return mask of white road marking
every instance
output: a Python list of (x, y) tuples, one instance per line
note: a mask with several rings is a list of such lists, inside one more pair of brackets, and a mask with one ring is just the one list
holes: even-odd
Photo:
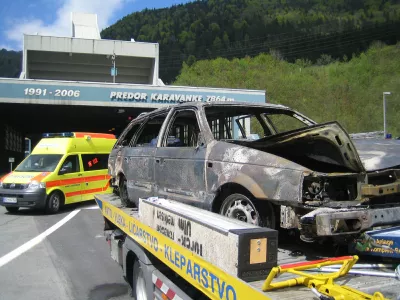
[(73, 211), (65, 217), (55, 224), (34, 238), (0, 258), (0, 268), (14, 259), (35, 246), (41, 242), (49, 235), (58, 229), (63, 225), (73, 218), (75, 215), (79, 213), (80, 209)]
[(97, 205), (93, 205), (95, 206), (92, 206), (84, 208), (82, 209), (89, 210), (99, 209), (99, 206)]

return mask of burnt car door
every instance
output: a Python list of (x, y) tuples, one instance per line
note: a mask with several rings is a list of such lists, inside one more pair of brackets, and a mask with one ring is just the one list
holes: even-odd
[(163, 124), (168, 114), (168, 110), (158, 114), (152, 115), (145, 119), (142, 126), (139, 131), (135, 136), (132, 142), (132, 147), (126, 147), (123, 166), (123, 168), (126, 175), (127, 183), (127, 187), (129, 198), (138, 204), (138, 199), (153, 196), (154, 184), (154, 157), (155, 157), (157, 141)]
[(131, 122), (127, 127), (122, 133), (113, 148), (109, 156), (108, 163), (108, 167), (109, 173), (115, 180), (122, 171), (124, 153), (126, 147), (129, 147), (134, 136), (134, 135), (140, 127), (141, 123), (135, 122)]
[(165, 129), (163, 137), (156, 151), (155, 164), (155, 174), (157, 189), (157, 193), (159, 196), (202, 207), (204, 203), (206, 187), (205, 182), (205, 164), (206, 148), (204, 145), (198, 120), (198, 112), (196, 108), (177, 108), (173, 114)]

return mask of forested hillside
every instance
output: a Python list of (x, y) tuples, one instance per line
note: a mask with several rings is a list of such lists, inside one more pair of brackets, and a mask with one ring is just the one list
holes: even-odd
[(398, 0), (232, 0), (210, 0), (206, 1), (197, 1), (183, 5), (177, 5), (170, 8), (136, 12), (128, 15), (115, 24), (101, 31), (102, 38), (110, 39), (129, 40), (133, 38), (137, 41), (156, 42), (160, 43), (160, 77), (169, 84), (181, 70), (183, 60), (191, 65), (195, 60), (222, 57), (228, 58), (250, 56), (271, 52), (276, 56), (292, 62), (298, 58), (306, 58), (316, 62), (323, 53), (342, 60), (344, 55), (351, 57), (353, 53), (357, 54), (365, 50), (373, 40), (381, 40), (388, 44), (393, 44), (400, 39), (400, 4)]
[(5, 49), (1, 49), (0, 52), (0, 77), (6, 77), (10, 78), (19, 77), (21, 71), (22, 63), (22, 52), (8, 51)]
[(350, 132), (381, 131), (383, 126), (382, 92), (387, 91), (393, 92), (391, 96), (387, 96), (387, 113), (388, 131), (396, 137), (400, 135), (400, 43), (394, 46), (384, 46), (380, 43), (376, 43), (368, 51), (346, 62), (335, 62), (322, 66), (313, 66), (303, 60), (299, 60), (294, 63), (290, 63), (278, 59), (270, 55), (262, 54), (253, 58), (246, 58), (229, 60), (222, 58), (209, 61), (199, 61), (191, 66), (185, 65), (175, 84), (180, 85), (259, 89), (266, 90), (268, 102), (287, 105), (303, 113), (318, 122), (337, 120)]

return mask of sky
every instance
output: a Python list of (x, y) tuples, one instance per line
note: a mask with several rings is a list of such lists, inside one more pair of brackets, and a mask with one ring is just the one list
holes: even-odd
[(0, 0), (0, 49), (4, 48), (8, 50), (22, 50), (23, 44), (23, 34), (33, 34), (57, 36), (71, 36), (71, 25), (70, 12), (92, 13), (96, 13), (98, 18), (98, 23), (100, 31), (105, 28), (114, 23), (128, 14), (148, 8), (161, 8), (183, 3), (190, 2), (189, 0)]

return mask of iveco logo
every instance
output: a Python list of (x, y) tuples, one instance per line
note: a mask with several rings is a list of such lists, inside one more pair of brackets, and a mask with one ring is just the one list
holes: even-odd
[(13, 183), (10, 185), (10, 189), (14, 189), (15, 187), (15, 183)]

